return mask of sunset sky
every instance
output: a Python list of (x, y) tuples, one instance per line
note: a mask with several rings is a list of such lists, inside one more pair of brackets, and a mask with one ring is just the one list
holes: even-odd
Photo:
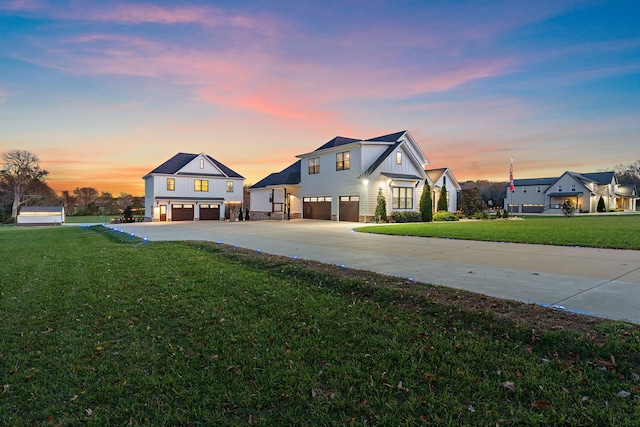
[(87, 186), (114, 193), (144, 194), (142, 176), (178, 152), (207, 153), (244, 176), (248, 185), (293, 163), (296, 155), (312, 151), (336, 136), (366, 139), (402, 130), (410, 131), (434, 167), (450, 167), (459, 181), (483, 179), (507, 181), (510, 157), (514, 158), (514, 178), (557, 176), (566, 170), (592, 172), (640, 160), (640, 1), (376, 1), (106, 1), (0, 1), (0, 152), (16, 149), (28, 150), (40, 156), (41, 166), (50, 172), (47, 182), (57, 192)]

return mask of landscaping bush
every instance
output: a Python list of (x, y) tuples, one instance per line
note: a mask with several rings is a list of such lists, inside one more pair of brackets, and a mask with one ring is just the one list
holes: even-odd
[(476, 212), (471, 216), (475, 219), (488, 219), (489, 217), (489, 215), (485, 212)]
[(459, 221), (459, 220), (453, 213), (446, 211), (439, 211), (433, 215), (433, 221)]
[(393, 222), (399, 223), (418, 222), (422, 222), (422, 216), (420, 212), (406, 211), (396, 211), (389, 214), (389, 219)]
[(506, 218), (505, 219), (509, 218), (509, 214), (508, 210), (503, 210), (502, 213), (502, 218)]

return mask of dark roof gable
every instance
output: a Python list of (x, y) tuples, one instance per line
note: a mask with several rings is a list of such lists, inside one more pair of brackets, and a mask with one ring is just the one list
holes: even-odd
[(250, 188), (262, 188), (270, 186), (283, 185), (296, 185), (300, 183), (301, 169), (301, 160), (299, 160), (278, 173), (272, 173), (252, 186)]
[(402, 131), (370, 139), (369, 139), (365, 141), (372, 142), (396, 142), (408, 131), (404, 130), (406, 131)]
[[(198, 154), (184, 153), (178, 153), (168, 160), (150, 172), (149, 174), (175, 174), (182, 168), (198, 156)], [(208, 159), (222, 171), (227, 177), (238, 178), (243, 178), (243, 177), (231, 169), (216, 160), (209, 155), (205, 155)]]
[(336, 136), (336, 137), (326, 143), (314, 151), (317, 151), (335, 147), (348, 144), (359, 141), (358, 139), (342, 137), (340, 136)]

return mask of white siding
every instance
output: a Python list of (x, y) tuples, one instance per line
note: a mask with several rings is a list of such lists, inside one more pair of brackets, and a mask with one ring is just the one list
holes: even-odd
[[(219, 175), (224, 175), (224, 173), (212, 163), (209, 160), (205, 155), (201, 154), (195, 158), (181, 169), (178, 173), (192, 173), (202, 175), (214, 174)], [(202, 158), (203, 169), (200, 167)]]

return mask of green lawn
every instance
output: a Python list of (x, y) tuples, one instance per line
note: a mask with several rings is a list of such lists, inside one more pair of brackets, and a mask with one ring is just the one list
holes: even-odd
[(65, 218), (65, 222), (71, 224), (110, 224), (112, 219), (120, 218), (120, 215), (95, 216), (71, 216), (67, 215)]
[(559, 330), (542, 331), (504, 321), (488, 311), (474, 311), (432, 302), (428, 286), (394, 287), (404, 281), (369, 274), (360, 278), (340, 278), (333, 269), (308, 270), (307, 263), (201, 242), (142, 242), (132, 236), (98, 227), (0, 228), (0, 255), (4, 261), (0, 275), (0, 425), (407, 425), (636, 425), (640, 408), (640, 333), (637, 326), (605, 321), (588, 335)]
[(374, 233), (489, 241), (514, 242), (554, 245), (631, 249), (640, 250), (640, 215), (632, 215), (614, 215), (563, 217), (553, 217), (531, 216), (524, 219), (418, 223), (395, 224), (359, 227), (355, 231)]

